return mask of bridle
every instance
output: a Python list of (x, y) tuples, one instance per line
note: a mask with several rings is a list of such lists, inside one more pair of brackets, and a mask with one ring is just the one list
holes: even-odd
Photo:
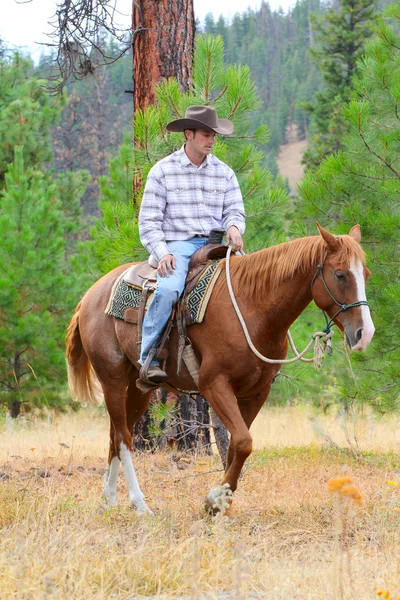
[(319, 275), (324, 286), (326, 290), (331, 298), (340, 308), (329, 321), (326, 312), (322, 311), (324, 315), (326, 323), (326, 327), (322, 330), (327, 333), (330, 333), (332, 325), (334, 325), (334, 319), (343, 311), (347, 311), (348, 309), (364, 305), (369, 307), (368, 301), (362, 300), (349, 304), (343, 304), (338, 301), (333, 295), (329, 289), (327, 284), (324, 278), (323, 273), (324, 264), (328, 250), (328, 248), (325, 248), (321, 261), (317, 266), (317, 270), (312, 279), (311, 284), (311, 289), (318, 275)]

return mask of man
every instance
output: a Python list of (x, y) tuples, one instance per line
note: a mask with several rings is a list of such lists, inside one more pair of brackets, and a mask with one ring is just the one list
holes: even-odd
[[(215, 109), (208, 106), (194, 106), (187, 109), (184, 118), (175, 120), (166, 125), (169, 132), (184, 132), (185, 144), (181, 149), (157, 163), (149, 172), (139, 213), (139, 230), (142, 243), (158, 262), (157, 275), (157, 289), (143, 322), (140, 363), (144, 365), (151, 349), (155, 347), (170, 316), (173, 307), (183, 291), (191, 255), (207, 243), (210, 230), (214, 228), (224, 228), (227, 233), (227, 242), (232, 244), (234, 251), (241, 251), (243, 247), (242, 237), (245, 227), (245, 216), (242, 196), (234, 171), (210, 153), (217, 134), (230, 135), (234, 130), (233, 123), (227, 119), (218, 119)], [(153, 383), (159, 383), (167, 379), (166, 373), (161, 370), (158, 361), (152, 360), (147, 373), (147, 380)]]

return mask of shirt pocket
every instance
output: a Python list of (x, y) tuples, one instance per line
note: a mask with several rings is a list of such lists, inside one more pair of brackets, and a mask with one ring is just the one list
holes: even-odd
[(187, 200), (187, 195), (183, 187), (171, 187), (167, 192), (167, 200), (166, 215), (175, 218), (181, 215), (184, 208), (185, 203)]
[(223, 211), (224, 197), (224, 192), (221, 188), (209, 186), (202, 189), (203, 200), (207, 209), (207, 211), (217, 218), (221, 216)]

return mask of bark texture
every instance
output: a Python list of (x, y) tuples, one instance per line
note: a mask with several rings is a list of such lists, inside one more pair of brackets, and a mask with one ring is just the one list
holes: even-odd
[(134, 33), (133, 52), (134, 110), (143, 109), (155, 102), (155, 84), (170, 77), (175, 77), (183, 92), (191, 87), (191, 67), (193, 58), (194, 46), (195, 26), (193, 0), (138, 0), (133, 2), (132, 17), (132, 29)]

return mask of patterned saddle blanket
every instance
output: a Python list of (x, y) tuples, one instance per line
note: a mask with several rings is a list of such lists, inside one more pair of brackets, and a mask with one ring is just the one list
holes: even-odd
[[(191, 323), (202, 323), (214, 286), (221, 271), (221, 261), (215, 260), (206, 266), (195, 286), (187, 295), (183, 294), (184, 308), (188, 314)], [(125, 281), (124, 277), (129, 268), (119, 276), (112, 289), (105, 313), (111, 316), (130, 322), (138, 322), (131, 316), (137, 312), (130, 309), (139, 309), (142, 296), (142, 288)], [(154, 297), (154, 289), (150, 289), (146, 306), (147, 309)]]

